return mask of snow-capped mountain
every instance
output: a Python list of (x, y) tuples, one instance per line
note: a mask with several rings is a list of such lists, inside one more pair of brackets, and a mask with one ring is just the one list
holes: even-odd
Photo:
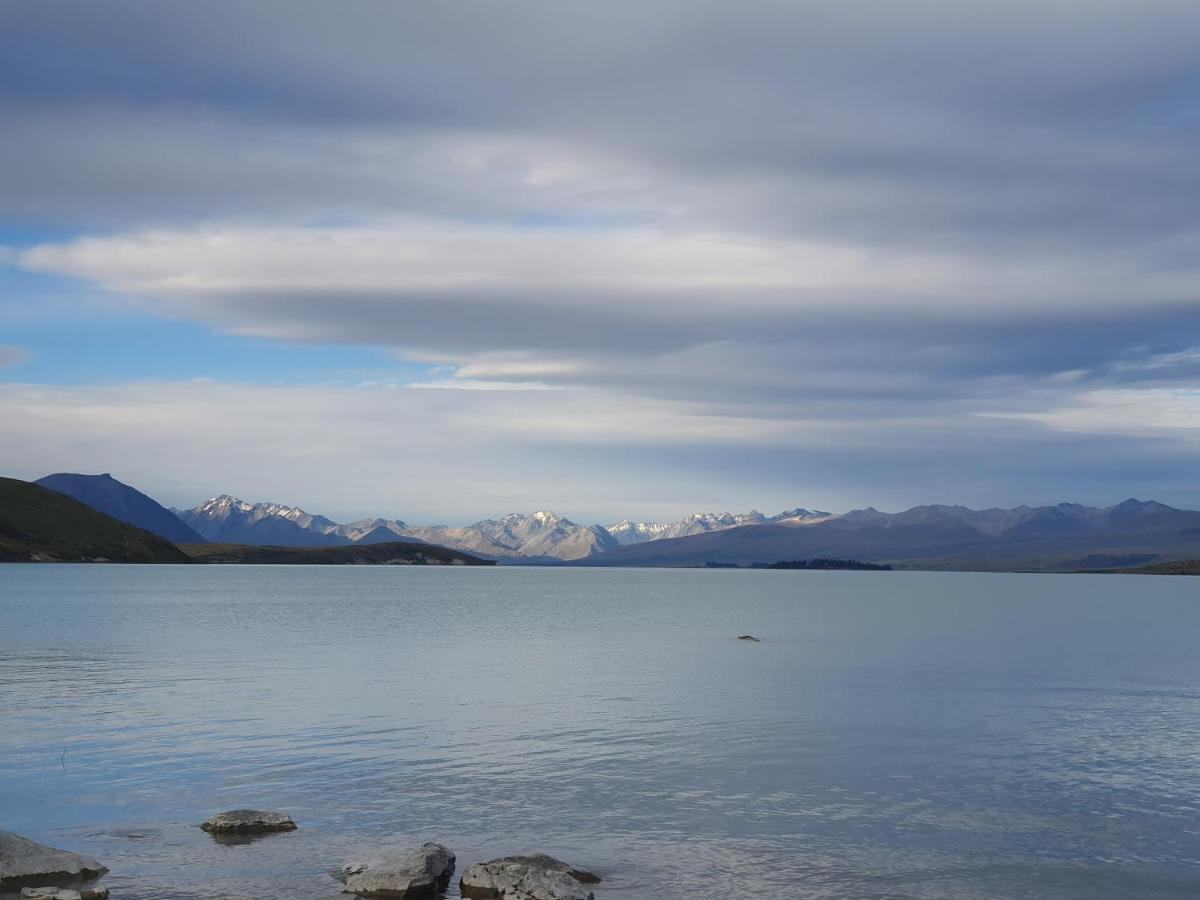
[(527, 515), (515, 513), (499, 519), (487, 519), (466, 527), (412, 526), (398, 519), (370, 518), (342, 524), (293, 506), (275, 503), (250, 503), (228, 495), (219, 495), (189, 510), (174, 510), (175, 514), (202, 536), (212, 542), (291, 546), (316, 546), (415, 540), (496, 558), (524, 559), (539, 558), (574, 560), (596, 555), (619, 545), (601, 526), (583, 526), (546, 510)]
[(685, 536), (730, 528), (746, 524), (759, 524), (768, 520), (758, 510), (743, 514), (719, 513), (697, 513), (676, 522), (635, 522), (627, 520), (607, 527), (607, 531), (622, 545)]
[(722, 513), (697, 513), (676, 522), (635, 522), (626, 520), (605, 528), (622, 546), (670, 538), (682, 537), (748, 525), (764, 524), (771, 522), (788, 525), (799, 524), (812, 524), (830, 519), (833, 514), (801, 508), (797, 508), (769, 517), (755, 510), (740, 514)]
[(335, 525), (325, 533), (338, 535), (352, 542), (378, 543), (387, 540), (396, 540), (407, 536), (409, 526), (404, 521), (379, 518), (368, 518), (345, 524)]
[(177, 516), (207, 540), (219, 543), (238, 543), (286, 546), (323, 546), (351, 543), (346, 539), (326, 532), (337, 524), (322, 516), (310, 515), (301, 509), (274, 503), (249, 503), (229, 495), (219, 495), (189, 510), (172, 510)]
[(770, 522), (786, 525), (811, 525), (837, 518), (837, 514), (798, 507), (793, 509), (784, 511), (770, 518)]
[(223, 494), (188, 510), (175, 510), (175, 514), (210, 542), (312, 546), (415, 540), (498, 559), (517, 560), (582, 560), (603, 554), (621, 546), (761, 524), (802, 525), (813, 524), (834, 518), (831, 514), (802, 508), (791, 509), (770, 517), (755, 510), (745, 513), (698, 513), (674, 523), (624, 521), (612, 526), (582, 525), (544, 509), (531, 514), (513, 513), (497, 519), (485, 519), (467, 526), (411, 525), (399, 519), (367, 518), (343, 524), (290, 505), (275, 503), (251, 503)]
[(499, 519), (482, 520), (464, 528), (449, 528), (442, 526), (409, 529), (408, 533), (433, 543), (499, 557), (524, 558), (546, 557), (567, 560), (583, 559), (619, 546), (617, 542), (602, 526), (583, 526), (548, 511), (539, 511), (529, 515), (514, 513)]

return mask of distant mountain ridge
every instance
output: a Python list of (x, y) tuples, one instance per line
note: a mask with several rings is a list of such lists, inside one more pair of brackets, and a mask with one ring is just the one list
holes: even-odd
[(42, 478), (33, 483), (73, 498), (112, 518), (148, 531), (174, 543), (203, 543), (203, 538), (176, 515), (145, 494), (113, 478), (111, 474), (91, 475), (68, 473), (57, 473)]
[(1177, 509), (1158, 502), (1130, 499), (1102, 509), (1064, 502), (1055, 506), (975, 510), (960, 506), (928, 505), (888, 514), (872, 508), (855, 510), (799, 528), (771, 522), (624, 546), (594, 561), (598, 565), (647, 565), (688, 566), (710, 563), (748, 565), (779, 559), (846, 558), (911, 567), (1016, 570), (1097, 568), (1104, 557), (1122, 561), (1114, 565), (1193, 558), (1200, 554), (1200, 512)]
[(168, 511), (140, 492), (108, 476), (58, 474), (41, 480), (131, 525), (153, 524), (158, 533), (186, 544), (201, 542), (299, 548), (339, 547), (400, 542), (431, 544), (507, 563), (564, 563), (673, 566), (766, 564), (783, 559), (853, 559), (910, 568), (938, 568), (1066, 570), (1155, 564), (1200, 556), (1200, 512), (1177, 509), (1158, 502), (1130, 499), (1108, 507), (1091, 507), (1074, 503), (975, 510), (964, 506), (924, 505), (889, 514), (870, 507), (837, 514), (800, 507), (769, 516), (755, 510), (745, 513), (698, 513), (675, 522), (623, 521), (610, 526), (582, 525), (548, 510), (481, 520), (467, 526), (411, 525), (401, 519), (367, 518), (343, 524), (285, 503), (249, 503), (227, 494), (214, 497), (191, 509)]
[(290, 505), (270, 502), (250, 503), (229, 495), (218, 495), (191, 509), (174, 509), (172, 513), (211, 542), (294, 547), (330, 546), (403, 540), (420, 541), (505, 561), (548, 562), (590, 559), (634, 543), (738, 527), (749, 524), (775, 522), (786, 525), (805, 525), (827, 520), (833, 514), (796, 508), (768, 517), (757, 511), (742, 514), (698, 513), (674, 523), (638, 523), (627, 521), (614, 526), (582, 525), (544, 509), (531, 514), (511, 513), (498, 519), (484, 519), (467, 526), (411, 525), (400, 519), (369, 518), (343, 524)]
[(680, 537), (749, 525), (773, 522), (784, 524), (812, 524), (834, 517), (831, 513), (796, 508), (768, 517), (754, 509), (745, 514), (715, 513), (698, 513), (676, 522), (634, 522), (627, 520), (606, 527), (607, 531), (623, 546), (651, 541)]
[(849, 558), (904, 567), (1022, 569), (1098, 568), (1108, 558), (1117, 566), (1200, 556), (1200, 512), (1179, 510), (1154, 501), (1129, 500), (1104, 509), (1065, 502), (1056, 506), (973, 509), (963, 506), (925, 505), (890, 514), (870, 507), (839, 514), (799, 507), (769, 516), (755, 510), (745, 513), (698, 513), (673, 523), (624, 521), (610, 526), (582, 525), (547, 510), (479, 521), (467, 526), (413, 526), (400, 519), (373, 518), (342, 524), (281, 503), (249, 503), (224, 495), (177, 514), (210, 541), (283, 546), (335, 546), (403, 540), (420, 541), (506, 562), (689, 566), (710, 563), (748, 565), (786, 559)]
[(172, 512), (210, 542), (293, 547), (337, 546), (400, 541), (424, 542), (497, 559), (537, 561), (571, 560), (589, 557), (619, 546), (616, 540), (601, 527), (580, 525), (549, 511), (539, 511), (529, 515), (514, 513), (499, 519), (486, 519), (464, 527), (432, 526), (411, 526), (399, 519), (369, 518), (341, 525), (323, 516), (311, 514), (298, 507), (275, 503), (250, 503), (228, 495), (216, 496), (191, 509)]

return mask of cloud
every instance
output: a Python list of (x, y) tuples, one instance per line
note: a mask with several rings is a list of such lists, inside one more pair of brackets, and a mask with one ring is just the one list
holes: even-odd
[(994, 418), (1018, 419), (1045, 424), (1059, 431), (1113, 435), (1133, 435), (1173, 440), (1193, 445), (1200, 442), (1200, 389), (1127, 389), (1089, 390), (1072, 399), (1071, 403), (1040, 411), (979, 413)]
[(733, 321), (752, 316), (841, 311), (891, 315), (941, 314), (966, 320), (1106, 312), (1139, 295), (1141, 304), (1194, 305), (1198, 268), (1149, 272), (1136, 259), (1031, 257), (1015, 271), (1008, 262), (956, 254), (926, 255), (855, 245), (786, 240), (755, 234), (671, 231), (648, 227), (609, 228), (480, 226), (437, 220), (383, 222), (372, 227), (286, 228), (211, 227), (187, 231), (155, 231), (37, 246), (19, 256), (25, 268), (87, 278), (117, 293), (188, 304), (197, 316), (231, 297), (239, 308), (253, 307), (256, 296), (339, 298), (343, 314), (361, 296), (370, 304), (391, 298), (402, 315), (406, 301), (477, 302), (531, 297), (549, 312), (600, 303), (621, 310), (663, 311)]
[(616, 513), (618, 506), (669, 504), (673, 510), (687, 501), (669, 494), (690, 484), (696, 473), (675, 472), (671, 489), (655, 481), (660, 475), (656, 466), (612, 466), (605, 480), (588, 476), (593, 464), (583, 457), (604, 446), (612, 450), (670, 452), (673, 448), (706, 449), (715, 455), (789, 443), (802, 436), (798, 426), (774, 421), (710, 415), (704, 410), (644, 399), (635, 401), (598, 392), (545, 392), (535, 408), (525, 404), (526, 391), (259, 386), (198, 382), (156, 382), (103, 387), (0, 386), (0, 416), (6, 423), (0, 450), (0, 469), (30, 478), (58, 468), (121, 472), (173, 503), (193, 504), (209, 493), (244, 492), (259, 497), (291, 497), (332, 514), (475, 518), (525, 507), (535, 492), (544, 506), (557, 506), (595, 514)]
[(1178, 339), (1181, 317), (1195, 317), (1193, 271), (1147, 272), (1137, 259), (1102, 254), (1088, 263), (1039, 258), (1012, 272), (1007, 261), (957, 255), (930, 258), (868, 247), (809, 244), (758, 235), (679, 233), (646, 227), (594, 228), (472, 225), (441, 220), (399, 220), (366, 227), (215, 227), (154, 231), (35, 246), (20, 255), (25, 268), (84, 278), (156, 314), (202, 321), (231, 333), (289, 341), (389, 345), (414, 359), (438, 362), (455, 380), (550, 387), (601, 387), (635, 396), (773, 406), (782, 418), (822, 402), (870, 415), (922, 402), (927, 413), (965, 402), (987, 410), (996, 393), (1022, 392), (1069, 371), (1096, 384), (1162, 378), (1175, 356), (1155, 350)]
[[(156, 382), (97, 387), (0, 386), (0, 472), (33, 479), (54, 470), (111, 471), (167, 503), (188, 506), (221, 491), (296, 504), (342, 519), (382, 514), (417, 521), (465, 522), (514, 510), (549, 507), (587, 522), (634, 517), (678, 517), (703, 508), (816, 506), (838, 510), (870, 504), (898, 507), (929, 501), (960, 501), (987, 506), (1012, 500), (1112, 502), (1131, 492), (1184, 504), (1200, 501), (1187, 474), (1194, 465), (1195, 429), (1130, 428), (1126, 415), (1146, 398), (1131, 396), (1102, 409), (1091, 394), (1053, 396), (1063, 409), (1077, 403), (1087, 417), (1086, 430), (1057, 408), (998, 419), (960, 413), (923, 416), (910, 408), (890, 416), (848, 415), (830, 405), (790, 419), (700, 403), (637, 399), (598, 390), (540, 392), (535, 406), (522, 391), (236, 385), (216, 382)], [(1195, 399), (1162, 412), (1194, 417)]]
[(21, 347), (0, 345), (0, 368), (4, 368), (18, 364), (28, 359), (30, 355), (28, 351)]
[[(346, 421), (337, 405), (389, 421), (425, 421), (440, 441), (511, 447), (510, 476), (533, 484), (596, 467), (627, 486), (710, 490), (718, 477), (751, 494), (768, 480), (832, 484), (826, 507), (854, 492), (847, 460), (879, 470), (873, 489), (896, 496), (923, 477), (962, 500), (994, 476), (1025, 499), (1008, 467), (1023, 459), (1031, 486), (1057, 478), (1055, 500), (1149, 468), (1186, 442), (1176, 398), (1196, 386), (1200, 298), (1199, 134), (1192, 115), (1200, 8), (1180, 0), (967, 4), (681, 3), (532, 4), (519, 18), (500, 6), (260, 4), (66, 6), (47, 0), (0, 11), (0, 106), (10, 138), (0, 143), (0, 215), (61, 236), (24, 241), (0, 263), (81, 280), (146, 313), (281, 342), (382, 346), (440, 367), (417, 392), (385, 373), (364, 393), (270, 394), (377, 454), (401, 433)], [(217, 394), (246, 426), (270, 404), (256, 386), (219, 384), (193, 395), (172, 384), (158, 388), (209, 422)], [(150, 395), (125, 387), (101, 416), (155, 434)], [(500, 467), (469, 490), (490, 510), (509, 497)], [(96, 428), (68, 393), (50, 393), (45, 402)], [(312, 445), (340, 459), (320, 433)], [(686, 458), (686, 474), (659, 477)], [(244, 464), (274, 485), (266, 465)]]
[(986, 246), (995, 255), (1017, 247), (1149, 246), (1185, 235), (1195, 222), (1195, 133), (1175, 123), (1194, 90), (1194, 50), (1183, 35), (1200, 23), (1195, 7), (1169, 0), (1129, 7), (1106, 3), (965, 4), (953, 11), (934, 1), (838, 10), (826, 3), (609, 3), (600, 11), (533, 3), (522, 17), (455, 4), (389, 9), (376, 5), (332, 12), (316, 4), (261, 4), (251, 16), (235, 4), (216, 3), (219, 14), (118, 2), (87, 13), (52, 3), (5, 9), (0, 52), (11, 70), (0, 99), (12, 136), (0, 150), (0, 195), (8, 210), (106, 221), (408, 214), (461, 216), (631, 216), (692, 231), (776, 232), (822, 242), (930, 248)]

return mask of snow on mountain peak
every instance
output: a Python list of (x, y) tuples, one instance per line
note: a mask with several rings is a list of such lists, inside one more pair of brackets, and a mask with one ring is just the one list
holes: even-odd
[[(362, 538), (378, 539), (381, 531), (496, 557), (555, 557), (566, 560), (590, 557), (617, 546), (716, 531), (746, 525), (782, 522), (789, 525), (810, 524), (829, 518), (829, 514), (797, 508), (769, 518), (756, 510), (737, 514), (726, 512), (697, 512), (677, 522), (637, 522), (627, 519), (611, 526), (581, 525), (545, 508), (528, 514), (513, 512), (497, 519), (486, 519), (458, 529), (444, 526), (411, 526), (397, 519), (368, 518), (344, 524), (305, 511), (300, 507), (277, 503), (249, 503), (224, 493), (184, 513), (185, 520), (203, 525), (214, 538), (239, 535), (238, 540), (249, 540), (251, 534), (270, 533), (274, 541), (292, 534), (298, 542), (304, 534), (320, 536), (321, 541), (355, 542)], [(279, 531), (285, 524), (298, 530), (285, 534)]]
[(195, 508), (199, 511), (210, 512), (225, 511), (235, 509), (245, 512), (252, 510), (252, 505), (240, 499), (228, 494), (221, 494), (205, 501)]
[(725, 512), (698, 512), (676, 522), (635, 522), (626, 520), (606, 528), (621, 544), (631, 544), (721, 530), (747, 525), (780, 522), (791, 524), (802, 522), (814, 523), (830, 518), (832, 514), (797, 508), (769, 518), (757, 510), (736, 514)]

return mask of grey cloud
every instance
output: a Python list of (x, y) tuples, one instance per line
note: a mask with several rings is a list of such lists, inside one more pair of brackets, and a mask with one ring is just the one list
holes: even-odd
[[(159, 314), (199, 320), (225, 330), (295, 341), (383, 344), (460, 367), (459, 380), (542, 384), (658, 401), (699, 416), (812, 425), (829, 449), (792, 437), (796, 458), (764, 438), (761, 471), (801, 479), (809, 471), (845, 485), (874, 465), (882, 492), (901, 469), (914, 479), (949, 481), (966, 496), (973, 471), (995, 473), (978, 496), (1014, 489), (1018, 458), (1031, 484), (1069, 483), (1094, 492), (1123, 473), (1154, 490), (1182, 471), (1173, 443), (1160, 437), (1056, 430), (1054, 417), (1081, 408), (1092, 423), (1094, 392), (1188, 389), (1200, 373), (1190, 352), (1199, 344), (1200, 133), (1191, 111), (1200, 81), (1200, 8), (1191, 2), (837, 3), (644, 3), (488, 5), (115, 2), (88, 6), (46, 0), (0, 10), (0, 111), (9, 127), (0, 148), (0, 210), (9, 217), (136, 236), (162, 229), (379, 225), (404, 217), (550, 235), (630, 230), (857, 247), (867, 274), (902, 260), (955, 272), (928, 285), (884, 277), (868, 287), (633, 287), (620, 283), (621, 268), (547, 288), (533, 268), (517, 279), (435, 289), (344, 277), (330, 286), (265, 276), (254, 285), (215, 278), (205, 287), (139, 289), (115, 267), (100, 272), (51, 262), (40, 269), (87, 277)], [(695, 472), (728, 470), (709, 446), (696, 451)], [(478, 260), (465, 250), (447, 258), (468, 272)], [(977, 413), (1052, 416), (1047, 419), (981, 419)], [(523, 397), (520, 408), (536, 411), (552, 401)], [(171, 275), (207, 274), (190, 260)]]
[[(1063, 433), (1031, 421), (907, 415), (778, 422), (742, 412), (741, 418), (596, 392), (544, 391), (535, 407), (513, 392), (437, 391), (151, 383), (111, 387), (47, 388), (0, 386), (0, 410), (7, 440), (0, 442), (0, 469), (27, 479), (86, 460), (94, 469), (137, 472), (139, 486), (168, 503), (189, 506), (206, 494), (227, 491), (294, 502), (342, 519), (382, 513), (418, 521), (440, 519), (462, 522), (534, 505), (551, 507), (583, 521), (604, 521), (631, 515), (679, 517), (702, 505), (770, 507), (805, 504), (838, 510), (870, 504), (893, 509), (931, 500), (985, 505), (1063, 500), (1111, 504), (1130, 492), (1184, 505), (1200, 503), (1191, 473), (1200, 436)], [(229, 441), (230, 434), (287, 434), (287, 441)], [(420, 479), (395, 477), (409, 468), (423, 472)], [(337, 472), (336, 478), (312, 478), (317, 470)], [(387, 447), (386, 454), (363, 453), (372, 447)]]
[[(404, 135), (478, 132), (558, 139), (631, 157), (670, 187), (645, 213), (704, 224), (856, 236), (885, 243), (988, 244), (996, 254), (1031, 240), (1073, 247), (1160, 240), (1195, 226), (1196, 132), (1169, 112), (1195, 93), (1197, 60), (1187, 35), (1200, 26), (1200, 13), (1188, 3), (1158, 2), (1133, 9), (1119, 4), (898, 4), (887, 6), (758, 3), (744, 8), (705, 3), (531, 5), (519, 16), (502, 7), (280, 4), (207, 4), (202, 9), (121, 2), (83, 10), (54, 3), (6, 7), (0, 58), (7, 60), (8, 118), (18, 123), (33, 109), (75, 119), (111, 115), (84, 132), (102, 151), (71, 153), (90, 185), (113, 184), (137, 216), (171, 215), (184, 202), (212, 212), (296, 212), (305, 196), (338, 212), (453, 207), (456, 184), (393, 183), (384, 171), (354, 164), (353, 141), (364, 132)], [(59, 177), (67, 174), (63, 202), (83, 203), (55, 135), (35, 131), (25, 151), (11, 150), (6, 170), (31, 169), (52, 203)], [(532, 200), (553, 212), (553, 199), (510, 189), (507, 213)], [(155, 177), (156, 159), (176, 157), (179, 178)], [(189, 159), (188, 144), (204, 148), (202, 159)], [(129, 128), (132, 112), (146, 119), (141, 128)], [(1158, 104), (1139, 102), (1151, 85)]]

